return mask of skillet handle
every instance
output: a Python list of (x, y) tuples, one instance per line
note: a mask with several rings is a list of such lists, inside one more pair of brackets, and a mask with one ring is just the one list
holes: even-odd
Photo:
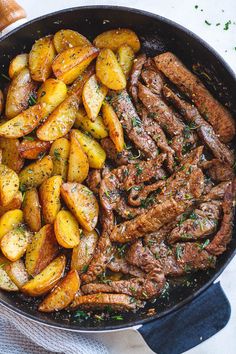
[(162, 354), (180, 354), (196, 346), (212, 336), (225, 327), (229, 320), (231, 312), (230, 304), (219, 282), (212, 285), (200, 295), (195, 298), (191, 303), (185, 305), (178, 310), (157, 320), (151, 322), (144, 325), (140, 328), (137, 329), (148, 345), (155, 353)]
[(1, 31), (13, 23), (21, 19), (26, 17), (26, 13), (24, 9), (16, 2), (13, 0), (0, 0), (0, 31)]

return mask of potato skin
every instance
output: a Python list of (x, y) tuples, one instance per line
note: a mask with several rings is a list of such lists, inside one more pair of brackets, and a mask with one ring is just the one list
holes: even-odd
[(13, 78), (13, 77), (17, 75), (21, 70), (27, 67), (28, 67), (28, 63), (29, 55), (25, 53), (18, 55), (11, 60), (9, 67), (9, 72), (8, 70), (9, 76), (12, 80)]
[(53, 224), (55, 220), (56, 216), (59, 211), (61, 207), (60, 198), (60, 190), (62, 183), (62, 177), (60, 176), (52, 176), (46, 180), (42, 183), (39, 189), (39, 195), (42, 208), (42, 212), (44, 221), (47, 224)]
[(20, 185), (20, 189), (21, 191), (25, 191), (32, 188), (37, 187), (43, 183), (43, 181), (50, 177), (52, 174), (53, 168), (53, 164), (51, 156), (48, 155), (43, 158), (29, 165), (22, 170), (19, 175)]
[(37, 232), (40, 230), (41, 226), (41, 206), (40, 206), (38, 193), (36, 188), (33, 188), (25, 192), (24, 200), (22, 208), (25, 222), (26, 222), (29, 228), (32, 232)]
[(32, 140), (33, 141), (25, 139), (20, 143), (18, 150), (20, 154), (20, 157), (26, 159), (33, 160), (37, 159), (45, 153), (50, 149), (51, 143), (47, 141), (42, 141), (38, 139)]
[(98, 235), (96, 231), (94, 230), (89, 232), (84, 230), (83, 231), (80, 239), (80, 243), (77, 246), (73, 248), (71, 262), (71, 269), (76, 269), (78, 272), (80, 274), (86, 271), (87, 267), (89, 264), (92, 258), (95, 251), (98, 239)]
[(6, 234), (12, 230), (16, 227), (23, 222), (23, 214), (22, 210), (18, 209), (13, 209), (15, 210), (10, 210), (5, 213), (5, 214), (1, 216), (0, 221), (0, 239)]
[(10, 203), (18, 191), (19, 187), (19, 178), (15, 171), (14, 171), (5, 165), (1, 164), (0, 165), (0, 203), (3, 207)]
[(95, 38), (93, 42), (95, 46), (101, 49), (102, 48), (108, 48), (112, 50), (113, 51), (117, 51), (119, 47), (125, 44), (130, 46), (136, 54), (140, 49), (140, 42), (135, 32), (129, 29), (121, 28), (119, 29), (109, 30), (104, 32), (100, 34)]
[(70, 182), (76, 182), (81, 183), (87, 178), (89, 170), (89, 164), (87, 156), (81, 146), (79, 142), (76, 138), (74, 131), (71, 131), (70, 148), (69, 163), (68, 170), (68, 174), (67, 181)]
[(24, 159), (21, 157), (19, 152), (20, 144), (19, 140), (17, 139), (12, 138), (12, 139), (0, 137), (0, 148), (2, 151), (2, 164), (6, 165), (13, 170), (18, 173), (21, 169), (22, 168), (24, 163)]
[(27, 271), (32, 277), (38, 274), (49, 265), (52, 260), (56, 257), (59, 251), (59, 246), (56, 239), (54, 232), (53, 225), (47, 224), (42, 227), (37, 234), (34, 235), (30, 244), (27, 249), (26, 254), (25, 263)]
[(24, 254), (30, 241), (31, 235), (25, 228), (21, 227), (18, 227), (10, 231), (2, 237), (0, 242), (1, 244), (1, 250), (5, 257), (9, 259), (9, 260), (13, 262), (19, 260)]
[(32, 81), (29, 70), (28, 68), (24, 68), (15, 76), (10, 84), (7, 95), (6, 102), (5, 112), (7, 119), (11, 119), (15, 117), (23, 111), (28, 108), (29, 104), (29, 100), (30, 96), (34, 93), (36, 88), (36, 84)]
[(112, 107), (112, 106), (107, 103), (105, 103), (102, 108), (103, 118), (105, 124), (108, 129), (109, 133), (109, 135), (114, 144), (118, 152), (121, 152), (124, 148), (124, 139), (123, 128), (115, 112)]
[(61, 175), (64, 181), (67, 177), (68, 166), (68, 162), (70, 150), (70, 142), (65, 138), (60, 138), (56, 140), (55, 140), (52, 145), (50, 151), (50, 156), (52, 157), (53, 163), (53, 175)]
[(29, 279), (28, 273), (26, 271), (24, 263), (22, 259), (20, 259), (16, 261), (8, 264), (6, 265), (5, 269), (7, 273), (10, 278), (18, 288), (21, 288)]
[(98, 219), (99, 207), (96, 199), (93, 193), (85, 186), (81, 184), (77, 183), (63, 183), (61, 189), (61, 194), (67, 206), (78, 220), (80, 224), (84, 229), (88, 231), (92, 231), (96, 226)]
[(123, 90), (126, 86), (126, 78), (120, 65), (118, 62), (116, 57), (112, 50), (108, 49), (102, 49), (99, 54), (97, 58), (96, 65), (96, 74), (98, 78), (101, 82), (103, 84), (110, 89), (115, 90)]
[(75, 31), (68, 29), (63, 29), (55, 33), (53, 38), (53, 42), (57, 53), (59, 53), (67, 49), (74, 47), (81, 46), (85, 46), (92, 45), (88, 39), (76, 31)]
[(56, 52), (53, 44), (53, 40), (52, 36), (47, 36), (41, 38), (35, 42), (29, 54), (29, 67), (32, 79), (36, 81), (43, 82), (51, 75), (52, 69), (52, 63), (56, 55)]
[(78, 274), (76, 270), (71, 270), (56, 286), (52, 291), (43, 301), (39, 306), (38, 310), (42, 312), (52, 312), (61, 310), (67, 307), (74, 299), (74, 298), (80, 287), (80, 280)]
[(49, 116), (45, 122), (38, 128), (36, 134), (39, 139), (45, 141), (50, 141), (55, 140), (65, 135), (69, 132), (73, 125), (75, 120), (78, 109), (79, 103), (77, 98), (75, 95), (71, 95), (65, 99)]
[(30, 296), (40, 296), (45, 294), (51, 290), (58, 282), (63, 275), (65, 267), (66, 262), (66, 258), (63, 254), (54, 260), (40, 273), (30, 280), (21, 288), (22, 292)]
[(75, 79), (79, 77), (88, 66), (91, 62), (91, 61), (97, 57), (99, 50), (91, 45), (83, 47), (79, 46), (72, 48), (70, 48), (58, 54), (53, 63), (52, 68), (55, 76), (66, 84), (72, 84)]
[(80, 231), (77, 220), (76, 219), (69, 211), (65, 210), (62, 210), (57, 214), (54, 225), (54, 229), (56, 237), (57, 240), (60, 245), (65, 248), (72, 248), (78, 245), (80, 241)]

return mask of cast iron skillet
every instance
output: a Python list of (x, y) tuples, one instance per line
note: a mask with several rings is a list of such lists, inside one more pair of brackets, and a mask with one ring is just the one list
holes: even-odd
[[(68, 9), (44, 16), (27, 23), (0, 39), (0, 60), (1, 70), (7, 71), (10, 59), (21, 52), (28, 52), (36, 39), (64, 28), (70, 28), (78, 31), (92, 40), (98, 34), (105, 30), (120, 27), (131, 28), (138, 34), (142, 42), (142, 50), (152, 56), (167, 50), (173, 51), (190, 69), (193, 65), (206, 85), (219, 101), (228, 106), (232, 113), (236, 113), (236, 80), (235, 75), (219, 55), (202, 40), (188, 30), (169, 20), (147, 12), (122, 7), (104, 6), (90, 6)], [(100, 322), (92, 318), (81, 322), (75, 319), (68, 313), (47, 314), (39, 313), (36, 309), (38, 301), (26, 298), (21, 294), (13, 294), (5, 292), (0, 293), (1, 303), (13, 310), (29, 318), (48, 325), (76, 331), (92, 331), (115, 330), (143, 324), (171, 313), (193, 299), (208, 288), (228, 264), (235, 254), (236, 236), (234, 231), (234, 237), (227, 250), (218, 260), (216, 269), (195, 274), (186, 280), (172, 284), (170, 292), (154, 303), (150, 303), (144, 308), (135, 313), (124, 314), (124, 319), (120, 321), (112, 319)], [(150, 317), (149, 308), (154, 308), (157, 312)]]

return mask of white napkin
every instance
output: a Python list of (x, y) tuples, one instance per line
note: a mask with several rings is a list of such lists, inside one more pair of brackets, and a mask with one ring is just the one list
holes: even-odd
[(35, 343), (46, 350), (41, 352), (40, 353), (48, 353), (48, 351), (52, 352), (70, 354), (108, 354), (108, 351), (102, 343), (92, 338), (87, 335), (49, 327), (29, 320), (13, 312), (1, 305), (0, 306), (0, 353), (9, 354), (39, 354), (39, 350), (39, 348), (33, 344)]

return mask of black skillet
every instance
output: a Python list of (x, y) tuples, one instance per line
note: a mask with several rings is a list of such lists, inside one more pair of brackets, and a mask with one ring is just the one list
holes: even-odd
[[(227, 250), (218, 260), (216, 268), (207, 272), (200, 272), (172, 284), (164, 296), (153, 303), (149, 303), (142, 309), (135, 313), (122, 314), (124, 320), (117, 320), (112, 316), (105, 321), (100, 321), (92, 317), (82, 321), (75, 318), (66, 312), (53, 314), (47, 314), (39, 313), (36, 308), (38, 301), (27, 298), (20, 294), (13, 294), (0, 291), (1, 303), (10, 309), (28, 318), (50, 326), (80, 332), (105, 331), (123, 329), (130, 327), (137, 328), (151, 348), (161, 354), (180, 353), (196, 345), (203, 340), (208, 338), (222, 328), (228, 321), (230, 314), (230, 306), (222, 291), (220, 284), (212, 284), (228, 264), (235, 254), (236, 236), (234, 231), (234, 237)], [(90, 6), (67, 9), (38, 18), (23, 25), (0, 39), (0, 67), (2, 72), (6, 74), (10, 59), (21, 52), (28, 52), (36, 39), (64, 28), (70, 28), (78, 31), (92, 40), (98, 34), (106, 30), (121, 27), (131, 28), (138, 34), (142, 44), (142, 51), (152, 56), (167, 50), (174, 52), (190, 69), (194, 68), (207, 86), (217, 99), (228, 106), (232, 113), (236, 114), (236, 78), (233, 72), (219, 55), (202, 40), (193, 33), (173, 22), (157, 15), (142, 11), (123, 7), (105, 6)], [(0, 86), (4, 85), (4, 79), (0, 79)]]

